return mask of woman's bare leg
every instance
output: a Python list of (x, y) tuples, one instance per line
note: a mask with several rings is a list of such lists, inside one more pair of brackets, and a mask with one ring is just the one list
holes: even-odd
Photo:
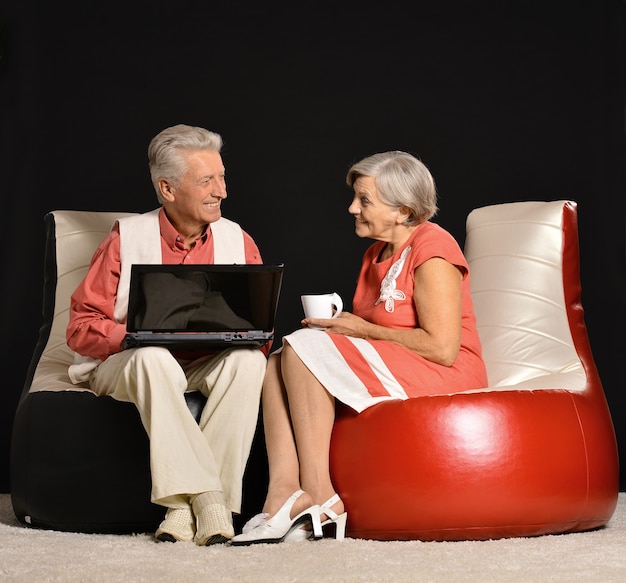
[[(265, 437), (269, 468), (269, 488), (263, 508), (263, 512), (273, 516), (290, 496), (301, 487), (299, 478), (300, 470), (285, 390), (282, 378), (280, 353), (270, 356), (263, 385), (262, 398), (262, 406)], [(312, 501), (309, 495), (302, 495), (296, 503), (292, 512), (292, 517), (311, 505)]]
[[(335, 415), (335, 404), (334, 399), (319, 382), (304, 364), (289, 344), (285, 342), (281, 358), (282, 376), (288, 400), (289, 413), (297, 447), (297, 455), (299, 460), (300, 482), (303, 490), (311, 495), (313, 504), (321, 504), (327, 501), (335, 492), (330, 475), (329, 458), (331, 437)], [(343, 503), (334, 504), (333, 510), (338, 513), (343, 512)]]

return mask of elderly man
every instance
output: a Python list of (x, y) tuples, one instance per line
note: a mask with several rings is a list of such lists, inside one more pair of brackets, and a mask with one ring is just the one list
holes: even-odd
[[(226, 542), (234, 535), (232, 515), (241, 511), (242, 480), (257, 421), (261, 388), (269, 348), (239, 348), (213, 352), (177, 353), (158, 347), (121, 349), (126, 330), (130, 269), (132, 263), (196, 264), (203, 263), (262, 263), (261, 255), (255, 242), (239, 225), (222, 217), (220, 204), (227, 196), (220, 135), (198, 127), (178, 125), (163, 130), (151, 142), (148, 149), (149, 166), (160, 207), (149, 212), (120, 219), (94, 254), (88, 273), (72, 296), (67, 341), (77, 358), (68, 371), (73, 382), (88, 381), (93, 392), (135, 404), (149, 438), (153, 502), (168, 508), (155, 536), (159, 541), (193, 541), (200, 546)], [(196, 389), (208, 397), (198, 424), (187, 407), (184, 392)]]

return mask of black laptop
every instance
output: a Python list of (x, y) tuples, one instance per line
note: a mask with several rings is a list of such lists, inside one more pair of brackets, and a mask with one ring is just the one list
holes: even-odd
[(208, 350), (235, 347), (260, 347), (273, 339), (275, 319), (282, 282), (284, 264), (174, 265), (150, 264), (133, 264), (131, 268), (127, 328), (123, 348), (150, 346), (163, 346), (173, 350)]

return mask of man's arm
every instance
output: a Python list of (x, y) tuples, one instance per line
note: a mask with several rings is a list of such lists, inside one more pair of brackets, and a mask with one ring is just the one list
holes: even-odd
[[(257, 245), (249, 234), (242, 230), (244, 238), (244, 247), (246, 259), (246, 263), (251, 264), (261, 264), (263, 261)], [(272, 340), (259, 349), (267, 356), (270, 353), (273, 342)]]
[(126, 323), (116, 323), (114, 317), (115, 302), (120, 274), (120, 241), (118, 231), (113, 231), (98, 248), (94, 254), (87, 275), (71, 296), (70, 309), (70, 318), (66, 333), (67, 342), (70, 348), (81, 355), (103, 360), (110, 355), (121, 350), (121, 343), (126, 333)]
[(255, 242), (249, 234), (242, 229), (244, 240), (244, 250), (247, 264), (262, 264), (262, 258), (258, 247)]

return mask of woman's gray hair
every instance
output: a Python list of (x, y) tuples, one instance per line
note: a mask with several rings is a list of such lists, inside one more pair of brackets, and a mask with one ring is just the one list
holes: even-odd
[(356, 180), (362, 176), (373, 177), (380, 197), (385, 203), (395, 208), (406, 207), (410, 210), (410, 214), (403, 224), (407, 226), (417, 225), (432, 218), (437, 213), (437, 194), (434, 180), (429, 170), (422, 162), (412, 155), (401, 151), (390, 151), (371, 155), (354, 164), (347, 173), (346, 182), (352, 188)]
[(163, 130), (152, 139), (148, 148), (148, 156), (151, 179), (160, 204), (164, 202), (157, 182), (164, 177), (174, 185), (178, 186), (187, 169), (184, 151), (193, 150), (205, 150), (221, 152), (223, 141), (220, 135), (200, 127), (178, 124)]

